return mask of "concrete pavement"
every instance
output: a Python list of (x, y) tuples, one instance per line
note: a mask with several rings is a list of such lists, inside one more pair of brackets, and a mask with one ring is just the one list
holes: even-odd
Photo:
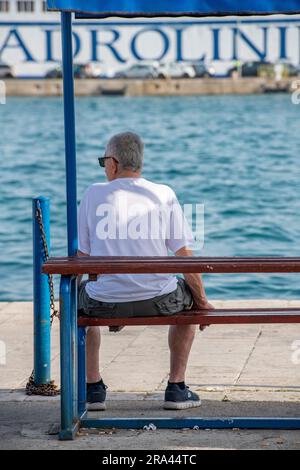
[[(252, 448), (300, 448), (300, 431), (135, 431), (92, 431), (71, 443), (57, 443), (57, 436), (48, 436), (49, 425), (59, 422), (59, 400), (39, 397), (26, 397), (23, 390), (32, 367), (32, 346), (33, 342), (32, 307), (31, 302), (2, 302), (0, 308), (0, 448), (74, 448), (123, 449)], [(222, 325), (212, 326), (197, 334), (191, 354), (187, 376), (187, 383), (202, 396), (203, 404), (198, 412), (203, 416), (247, 415), (252, 416), (274, 415), (300, 416), (300, 336), (299, 325)], [(140, 413), (156, 416), (166, 412), (161, 410), (161, 402), (168, 375), (168, 364), (167, 327), (129, 327), (116, 334), (103, 330), (101, 356), (102, 375), (109, 388), (108, 413), (123, 416), (132, 416)], [(52, 337), (52, 376), (59, 384), (59, 361), (58, 322), (54, 323)], [(300, 301), (265, 301), (251, 301), (252, 306), (269, 307), (300, 306)], [(222, 308), (249, 306), (249, 301), (212, 301), (216, 307)]]

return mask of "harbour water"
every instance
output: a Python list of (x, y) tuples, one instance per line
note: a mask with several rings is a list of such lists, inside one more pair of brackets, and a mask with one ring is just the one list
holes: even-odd
[[(293, 105), (289, 94), (278, 95), (195, 97), (98, 97), (78, 98), (76, 102), (77, 121), (78, 201), (87, 185), (105, 179), (104, 173), (98, 166), (97, 157), (102, 155), (108, 137), (123, 130), (134, 130), (142, 136), (146, 144), (144, 177), (171, 185), (182, 203), (205, 204), (205, 245), (198, 255), (213, 256), (299, 256), (300, 218), (300, 159), (299, 106)], [(51, 200), (51, 225), (52, 255), (66, 255), (66, 222), (64, 166), (63, 110), (61, 98), (18, 98), (8, 97), (6, 105), (0, 105), (0, 153), (1, 157), (0, 186), (1, 209), (0, 214), (0, 300), (32, 300), (32, 264), (31, 197), (39, 195), (49, 196)], [(299, 276), (295, 275), (205, 275), (208, 297), (221, 299), (264, 298), (299, 298)]]

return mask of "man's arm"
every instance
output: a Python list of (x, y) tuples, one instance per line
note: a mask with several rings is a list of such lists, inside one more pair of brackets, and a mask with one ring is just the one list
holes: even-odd
[[(202, 280), (201, 275), (197, 273), (189, 273), (183, 275), (188, 285), (191, 290), (194, 300), (194, 305), (196, 309), (201, 309), (210, 310), (215, 308), (208, 302), (206, 295), (204, 286)], [(193, 256), (192, 250), (186, 247), (183, 247), (177, 251), (176, 250), (175, 256)]]

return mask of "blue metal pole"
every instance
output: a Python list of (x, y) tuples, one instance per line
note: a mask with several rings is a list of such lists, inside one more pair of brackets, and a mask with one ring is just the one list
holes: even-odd
[[(61, 378), (62, 385), (61, 402), (61, 411), (62, 427), (60, 435), (60, 439), (68, 439), (74, 437), (75, 430), (79, 425), (77, 418), (78, 412), (77, 389), (77, 298), (76, 278), (71, 281), (71, 277), (62, 276), (61, 283)], [(77, 199), (76, 176), (76, 147), (75, 124), (74, 86), (73, 69), (72, 34), (72, 14), (68, 12), (61, 12), (62, 45), (63, 87), (64, 113), (65, 145), (66, 185), (68, 243), (68, 256), (77, 255), (78, 242), (77, 227)]]
[(81, 326), (78, 330), (78, 412), (79, 418), (85, 413), (86, 409), (86, 328)]
[(48, 276), (41, 273), (41, 268), (44, 261), (43, 252), (43, 245), (41, 232), (37, 217), (37, 209), (40, 208), (42, 216), (44, 229), (48, 248), (50, 251), (50, 203), (49, 198), (43, 197), (37, 197), (32, 199), (33, 227), (33, 275), (34, 287), (33, 291), (34, 301), (34, 381), (36, 385), (45, 384), (51, 382), (50, 335), (50, 294)]
[(72, 17), (70, 12), (61, 12), (62, 43), (63, 86), (64, 114), (65, 136), (65, 151), (66, 173), (67, 212), (68, 246), (68, 255), (71, 256), (77, 254), (77, 201), (76, 178), (76, 148), (75, 125), (74, 85), (73, 72), (72, 34)]
[(79, 426), (79, 422), (77, 418), (77, 407), (75, 412), (74, 401), (74, 359), (73, 345), (74, 337), (72, 315), (72, 285), (73, 281), (71, 276), (62, 276), (60, 286), (60, 343), (61, 349), (60, 353), (61, 367), (61, 424), (60, 439), (65, 440), (74, 438), (76, 430)]
[(181, 429), (185, 428), (190, 429), (253, 429), (280, 429), (285, 430), (300, 429), (300, 418), (278, 417), (226, 417), (222, 418), (216, 417), (208, 417), (204, 418), (198, 417), (168, 418), (156, 417), (139, 417), (135, 418), (83, 418), (80, 425), (85, 428), (106, 428), (129, 429), (142, 429), (146, 426), (153, 425), (159, 429)]
[(73, 277), (71, 285), (71, 328), (72, 350), (73, 372), (73, 416), (78, 416), (78, 351), (78, 338), (77, 315), (77, 281), (76, 277)]

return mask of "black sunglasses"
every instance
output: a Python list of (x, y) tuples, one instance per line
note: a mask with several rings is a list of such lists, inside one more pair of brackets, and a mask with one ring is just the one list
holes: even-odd
[(100, 167), (105, 167), (105, 160), (111, 158), (117, 163), (119, 163), (119, 161), (115, 158), (112, 156), (109, 156), (105, 157), (99, 157), (98, 160)]

